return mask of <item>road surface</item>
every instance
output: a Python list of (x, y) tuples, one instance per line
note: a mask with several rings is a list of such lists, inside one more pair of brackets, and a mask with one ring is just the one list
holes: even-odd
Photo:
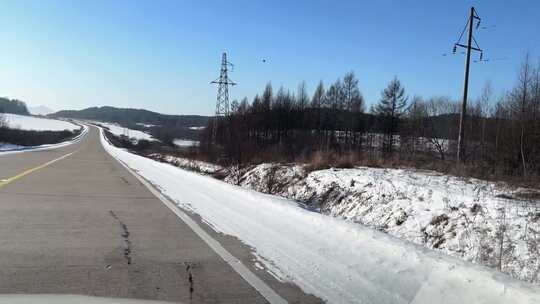
[[(250, 283), (243, 278), (128, 171), (105, 151), (101, 145), (98, 130), (93, 127), (79, 143), (49, 151), (29, 152), (0, 156), (0, 293), (28, 293), (80, 294), (98, 296), (163, 300), (190, 303), (264, 303), (268, 302)], [(250, 250), (235, 239), (215, 233), (194, 216), (190, 215), (224, 247), (257, 275), (265, 284), (290, 303), (318, 303), (318, 299), (304, 293), (295, 286), (278, 282), (270, 275), (254, 268)]]

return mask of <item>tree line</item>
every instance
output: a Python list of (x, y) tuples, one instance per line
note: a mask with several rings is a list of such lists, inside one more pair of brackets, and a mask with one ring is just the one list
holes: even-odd
[[(260, 161), (292, 161), (307, 160), (316, 155), (338, 158), (351, 155), (357, 160), (388, 160), (417, 163), (445, 163), (449, 166), (454, 166), (457, 143), (460, 103), (443, 96), (426, 98), (419, 96), (408, 96), (404, 86), (397, 77), (391, 80), (381, 94), (380, 100), (368, 109), (360, 90), (358, 80), (353, 72), (349, 72), (326, 87), (321, 80), (311, 95), (307, 91), (305, 82), (300, 83), (295, 92), (281, 87), (275, 91), (271, 84), (267, 84), (262, 93), (249, 101), (247, 97), (231, 103), (231, 114), (227, 117), (210, 120), (201, 139), (201, 152), (210, 158), (236, 164), (242, 164)], [(540, 172), (540, 65), (534, 66), (527, 54), (521, 64), (515, 86), (496, 98), (489, 81), (484, 87), (480, 96), (475, 100), (469, 100), (466, 124), (466, 165), (477, 173), (484, 175), (538, 176)]]
[(11, 99), (0, 97), (0, 113), (9, 113), (25, 115), (29, 115), (29, 112), (25, 103), (25, 102), (15, 99)]

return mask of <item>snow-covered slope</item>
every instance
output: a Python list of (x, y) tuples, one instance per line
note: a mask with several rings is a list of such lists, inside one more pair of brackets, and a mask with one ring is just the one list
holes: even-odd
[(47, 115), (55, 112), (51, 109), (45, 106), (41, 105), (41, 106), (32, 107), (28, 107), (28, 111), (33, 115)]
[(224, 168), (220, 166), (215, 164), (202, 161), (168, 155), (164, 155), (157, 153), (153, 153), (146, 156), (148, 157), (161, 162), (165, 162), (176, 166), (182, 168), (192, 171), (199, 172), (205, 174), (213, 174)]
[[(226, 181), (263, 192), (276, 194), (304, 202), (311, 207), (320, 209), (322, 213), (360, 223), (403, 239), (473, 262), (496, 268), (524, 281), (540, 283), (540, 239), (540, 201), (531, 199), (531, 189), (527, 199), (520, 199), (516, 192), (526, 189), (513, 189), (506, 185), (469, 178), (460, 178), (429, 171), (406, 169), (387, 169), (360, 167), (352, 169), (331, 169), (305, 172), (302, 165), (261, 164), (243, 172), (239, 176), (229, 175)], [(535, 195), (540, 198), (540, 191)]]
[(234, 236), (253, 248), (258, 259), (272, 273), (281, 280), (295, 283), (307, 292), (316, 295), (331, 303), (540, 303), (540, 288), (519, 282), (489, 269), (430, 251), (357, 224), (328, 216), (302, 208), (293, 201), (240, 188), (209, 177), (186, 171), (170, 165), (132, 154), (122, 149), (111, 146), (102, 136), (102, 143), (107, 151), (155, 185), (166, 195), (175, 201), (179, 207), (198, 214), (217, 231)]
[(80, 128), (81, 127), (77, 125), (66, 121), (29, 116), (13, 114), (7, 113), (3, 115), (7, 121), (8, 127), (16, 129), (26, 130), (49, 131), (59, 131), (68, 130), (72, 131)]
[(142, 140), (155, 141), (156, 139), (151, 136), (151, 135), (141, 131), (122, 127), (122, 126), (116, 124), (103, 122), (95, 122), (98, 124), (107, 127), (111, 133), (118, 136), (123, 135), (125, 135), (131, 138), (133, 138), (137, 140)]

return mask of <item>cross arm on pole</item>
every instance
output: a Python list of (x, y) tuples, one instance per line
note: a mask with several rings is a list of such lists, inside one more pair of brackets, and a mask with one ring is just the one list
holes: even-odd
[[(462, 44), (457, 43), (454, 45), (467, 49), (468, 47), (469, 46), (465, 45)], [(473, 50), (481, 52), (483, 52), (483, 50), (475, 47), (470, 46), (470, 49)]]

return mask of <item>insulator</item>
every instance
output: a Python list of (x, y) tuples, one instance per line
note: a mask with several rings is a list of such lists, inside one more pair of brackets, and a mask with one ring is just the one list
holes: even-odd
[(483, 59), (483, 52), (480, 52), (480, 60), (478, 61), (482, 61)]
[(457, 46), (455, 45), (454, 44), (453, 51), (452, 50), (453, 54), (455, 54), (457, 50)]

